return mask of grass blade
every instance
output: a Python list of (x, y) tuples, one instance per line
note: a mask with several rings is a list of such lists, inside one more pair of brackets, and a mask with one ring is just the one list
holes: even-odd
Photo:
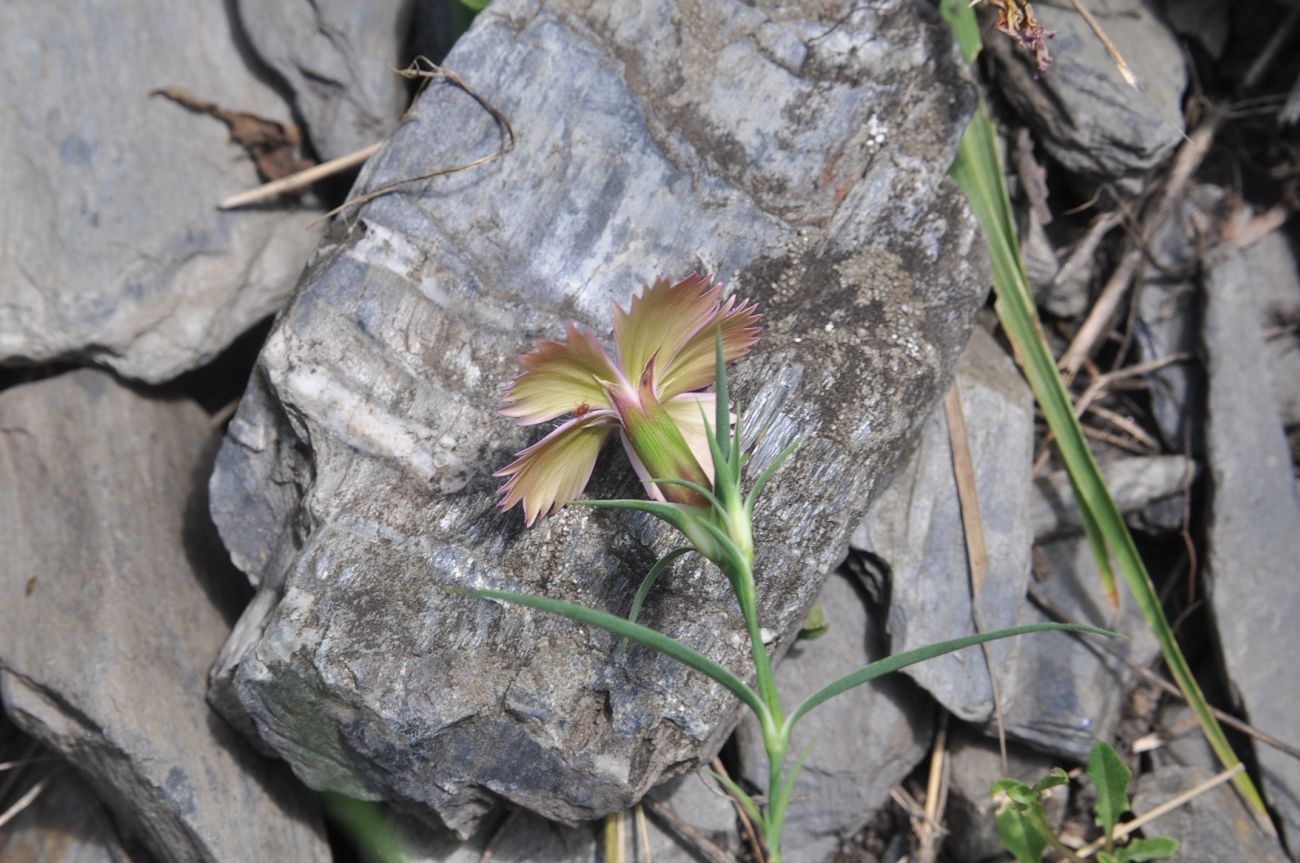
[(787, 730), (792, 729), (800, 718), (822, 703), (840, 693), (911, 665), (958, 650), (990, 641), (1031, 633), (1049, 631), (1061, 631), (1084, 632), (1118, 638), (1122, 636), (1101, 628), (1080, 624), (1041, 623), (1018, 626), (986, 633), (980, 633), (934, 644), (890, 656), (868, 665), (833, 682), (809, 697), (792, 712), (786, 722)]
[(766, 709), (755, 692), (738, 677), (724, 667), (680, 642), (652, 629), (629, 621), (621, 617), (573, 603), (533, 595), (484, 589), (468, 589), (457, 591), (487, 599), (494, 599), (559, 615), (575, 621), (599, 628), (656, 650), (709, 677), (732, 692), (761, 717), (766, 713)]
[[(950, 174), (966, 192), (971, 209), (982, 228), (988, 245), (999, 319), (1041, 409), (1071, 479), (1084, 520), (1092, 519), (1105, 546), (1098, 556), (1099, 569), (1108, 570), (1108, 551), (1158, 642), (1167, 667), (1199, 721), (1209, 744), (1226, 768), (1240, 763), (1205, 699), (1178, 644), (1127, 526), (1113, 501), (1084, 437), (1039, 325), (1036, 310), (1021, 260), (993, 124), (981, 105), (962, 136)], [(973, 9), (961, 0), (940, 0), (941, 13), (952, 26), (965, 59), (972, 60), (980, 47), (979, 27)], [(1263, 800), (1248, 774), (1242, 771), (1233, 780), (1260, 817), (1260, 825), (1271, 832)]]

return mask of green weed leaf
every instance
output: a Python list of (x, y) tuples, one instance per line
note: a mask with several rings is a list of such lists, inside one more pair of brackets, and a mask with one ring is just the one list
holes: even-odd
[(1041, 830), (1036, 819), (1016, 806), (1012, 805), (1006, 807), (996, 815), (997, 834), (1004, 847), (1014, 856), (1019, 863), (1039, 863), (1048, 845), (1049, 839)]
[(1168, 858), (1177, 852), (1180, 846), (1180, 842), (1172, 837), (1158, 837), (1140, 838), (1132, 839), (1125, 847), (1118, 849), (1115, 855), (1119, 863), (1141, 863)]
[(1111, 747), (1103, 741), (1098, 740), (1093, 745), (1088, 756), (1087, 773), (1097, 792), (1096, 823), (1103, 828), (1107, 837), (1112, 836), (1114, 828), (1121, 815), (1129, 809), (1127, 790), (1132, 777), (1131, 772)]

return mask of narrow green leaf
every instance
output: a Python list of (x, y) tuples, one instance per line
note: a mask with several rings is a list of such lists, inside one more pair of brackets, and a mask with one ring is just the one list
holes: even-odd
[(1098, 863), (1120, 863), (1120, 857), (1117, 855), (1103, 850), (1097, 851), (1097, 857)]
[(1097, 825), (1103, 828), (1107, 837), (1111, 837), (1120, 817), (1129, 809), (1128, 787), (1133, 775), (1111, 746), (1098, 739), (1091, 748), (1087, 762), (1087, 773), (1095, 788), (1097, 797), (1095, 808)]
[(735, 479), (732, 473), (731, 466), (725, 454), (718, 434), (714, 433), (718, 427), (710, 424), (709, 420), (705, 416), (704, 421), (709, 432), (706, 437), (714, 467), (713, 490), (715, 494), (711, 498), (718, 512), (725, 512), (725, 508), (716, 503), (719, 498), (729, 500), (736, 488)]
[(405, 863), (406, 858), (400, 843), (388, 823), (387, 813), (382, 805), (376, 802), (359, 800), (335, 792), (323, 791), (321, 798), (326, 814), (337, 822), (359, 847), (367, 851), (369, 858), (380, 863)]
[(1040, 623), (1013, 627), (992, 632), (975, 634), (908, 651), (888, 657), (873, 663), (830, 684), (812, 695), (796, 708), (786, 721), (787, 730), (792, 729), (797, 721), (811, 710), (830, 698), (845, 691), (916, 663), (982, 643), (1031, 633), (1049, 631), (1062, 631), (1083, 632), (1117, 638), (1124, 638), (1117, 633), (1096, 627), (1080, 624)]
[[(990, 256), (999, 319), (1048, 424), (1075, 489), (1080, 511), (1092, 514), (1102, 539), (1158, 642), (1166, 664), (1199, 721), (1207, 740), (1226, 769), (1240, 763), (1205, 699), (1174, 636), (1134, 541), (1102, 478), (1082, 432), (1039, 325), (1032, 295), (1020, 258), (1016, 234), (994, 129), (982, 105), (963, 133), (950, 174), (966, 192), (970, 208), (983, 229)], [(980, 33), (973, 9), (962, 0), (941, 0), (940, 11), (951, 24), (968, 61), (979, 51)], [(1262, 818), (1266, 818), (1263, 800), (1248, 773), (1242, 770), (1232, 780)], [(1099, 568), (1105, 572), (1109, 559), (1099, 554)]]
[(1008, 806), (997, 813), (995, 820), (998, 838), (1019, 863), (1039, 863), (1048, 845), (1048, 837), (1042, 834), (1034, 819), (1013, 806)]
[(599, 628), (656, 650), (711, 678), (732, 692), (761, 717), (767, 711), (756, 694), (741, 679), (719, 664), (678, 641), (647, 627), (630, 622), (621, 617), (573, 603), (532, 595), (485, 589), (455, 589), (456, 591), (487, 599), (493, 599), (533, 608), (566, 617), (575, 621)]
[(746, 511), (752, 515), (753, 508), (765, 485), (783, 463), (802, 443), (801, 438), (796, 438), (786, 447), (767, 465), (754, 482), (745, 501)]
[[(636, 623), (644, 603), (650, 591), (660, 575), (680, 557), (694, 549), (683, 546), (674, 549), (668, 552), (655, 563), (642, 581), (634, 598), (627, 619), (632, 623)], [(619, 644), (619, 650), (625, 649), (628, 640), (625, 636)]]
[(711, 775), (729, 791), (740, 803), (746, 812), (756, 824), (760, 826), (760, 832), (765, 833), (765, 821), (759, 808), (749, 795), (736, 783), (728, 777), (715, 771), (710, 771)]
[(729, 442), (730, 414), (728, 384), (726, 374), (721, 324), (715, 334), (716, 394), (715, 398), (716, 410), (716, 419), (711, 437), (715, 438), (722, 457), (722, 464), (728, 464), (730, 441)]
[(991, 793), (995, 798), (998, 793), (1004, 793), (1013, 802), (1022, 806), (1030, 806), (1036, 804), (1038, 795), (1034, 788), (1020, 781), (1010, 778), (1003, 778), (994, 782), (991, 789)]
[(1145, 863), (1170, 857), (1178, 851), (1180, 844), (1178, 840), (1170, 837), (1161, 836), (1131, 839), (1127, 845), (1117, 851), (1116, 855), (1119, 863)]
[(1085, 536), (1097, 566), (1103, 589), (1112, 610), (1117, 610), (1121, 604), (1108, 548), (1097, 517), (1083, 502), (1084, 498), (1079, 492), (1073, 476), (1067, 471), (1074, 497), (1078, 505)]

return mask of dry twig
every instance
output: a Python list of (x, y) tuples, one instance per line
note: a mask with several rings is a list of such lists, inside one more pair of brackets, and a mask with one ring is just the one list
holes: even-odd
[(504, 114), (474, 90), (453, 70), (440, 67), (422, 56), (416, 58), (408, 68), (399, 73), (402, 77), (423, 79), (422, 88), (434, 81), (443, 81), (461, 90), (477, 102), (506, 132), (507, 140), (500, 148), (488, 155), (448, 168), (436, 169), (421, 175), (389, 183), (350, 199), (328, 213), (322, 218), (329, 218), (343, 211), (357, 207), (409, 185), (464, 171), (490, 163), (512, 152), (516, 145), (516, 136), (512, 126)]

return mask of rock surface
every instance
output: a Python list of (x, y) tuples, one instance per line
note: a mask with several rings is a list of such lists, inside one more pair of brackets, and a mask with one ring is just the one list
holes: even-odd
[(465, 842), (445, 830), (432, 829), (414, 817), (392, 814), (387, 824), (385, 836), (400, 853), (403, 863), (479, 863), (486, 858), (501, 863), (602, 863), (597, 836), (599, 825), (594, 823), (569, 826), (550, 822), (528, 813), (514, 811), (501, 818), (484, 822), (479, 830)]
[(1295, 254), (1284, 232), (1276, 231), (1267, 235), (1243, 251), (1246, 284), (1250, 285), (1255, 296), (1267, 351), (1269, 369), (1281, 420), (1286, 427), (1300, 424), (1300, 340), (1297, 336), (1296, 322), (1300, 320), (1300, 281)]
[[(1264, 834), (1230, 783), (1220, 785), (1150, 822), (1143, 830), (1146, 836), (1163, 835), (1179, 839), (1180, 848), (1173, 859), (1183, 863), (1222, 863), (1226, 861), (1250, 861), (1254, 863), (1286, 863), (1288, 857), (1273, 839)], [(1211, 778), (1215, 774), (1193, 768), (1172, 766), (1139, 777), (1132, 801), (1133, 811), (1144, 813)]]
[[(802, 719), (794, 734), (790, 765), (812, 744), (797, 781), (783, 826), (783, 858), (814, 863), (833, 860), (842, 842), (860, 831), (888, 800), (890, 791), (925, 757), (932, 733), (933, 704), (908, 681), (895, 674), (846, 692), (825, 703)], [(817, 640), (796, 643), (776, 671), (776, 682), (783, 702), (789, 710), (827, 684), (885, 656), (881, 627), (869, 619), (865, 595), (849, 577), (837, 571), (828, 578), (818, 599), (830, 630)], [(736, 734), (742, 776), (766, 793), (768, 767), (757, 722), (747, 713)]]
[[(1061, 631), (1026, 635), (1014, 668), (1007, 671), (1015, 686), (1001, 688), (1006, 735), (1027, 743), (1040, 751), (1083, 763), (1094, 739), (1112, 740), (1120, 719), (1126, 688), (1134, 675), (1117, 659), (1107, 654), (1096, 642), (1099, 636), (1078, 637)], [(1084, 538), (1058, 540), (1038, 547), (1046, 577), (1034, 588), (1073, 621), (1106, 627), (1129, 637), (1125, 640), (1107, 642), (1141, 665), (1152, 662), (1160, 650), (1138, 607), (1120, 582), (1121, 607), (1117, 617), (1106, 600), (1093, 554)], [(1018, 613), (1016, 625), (1045, 622), (1053, 619), (1031, 603), (1024, 603)], [(996, 735), (996, 727), (991, 722), (984, 727), (985, 734)]]
[(294, 94), (294, 106), (306, 125), (306, 131), (317, 154), (323, 159), (337, 158), (379, 141), (395, 127), (406, 103), (406, 82), (393, 71), (406, 65), (407, 58), (400, 57), (414, 4), (404, 0), (373, 0), (359, 3), (352, 0), (288, 0), (276, 3), (237, 1), (237, 12), (243, 30), (258, 55), (287, 82)]
[(184, 861), (277, 860), (292, 862), (330, 859), (317, 815), (284, 766), (259, 757), (209, 708), (204, 699), (205, 670), (228, 633), (233, 602), (231, 570), (211, 564), (222, 555), (204, 515), (203, 483), (216, 442), (207, 416), (191, 402), (146, 400), (103, 372), (84, 370), (6, 390), (0, 397), (0, 543), (7, 561), (0, 574), (0, 691), (7, 714), (25, 731), (75, 762), (117, 814), (160, 859)]
[(1136, 177), (1162, 163), (1180, 143), (1185, 129), (1180, 103), (1188, 79), (1179, 42), (1142, 0), (1100, 0), (1087, 5), (1141, 82), (1137, 90), (1126, 83), (1083, 17), (1067, 5), (1034, 4), (1041, 25), (1057, 34), (1048, 44), (1055, 62), (1046, 74), (1038, 78), (1025, 52), (999, 33), (984, 41), (999, 62), (1001, 90), (1036, 132), (1045, 150), (1068, 171), (1093, 179), (1108, 180)]
[[(284, 101), (250, 71), (231, 37), (231, 23), (222, 3), (177, 4), (166, 0), (143, 0), (125, 7), (89, 6), (75, 14), (42, 0), (17, 0), (0, 5), (0, 32), (7, 34), (0, 70), (9, 97), (0, 109), (0, 186), (16, 204), (0, 211), (5, 250), (0, 257), (0, 363), (32, 363), (71, 358), (102, 363), (131, 378), (157, 383), (206, 363), (251, 325), (281, 307), (320, 233), (307, 227), (319, 214), (297, 208), (217, 212), (216, 201), (258, 183), (257, 172), (221, 122), (149, 94), (158, 87), (182, 87), (198, 98), (281, 121), (289, 119)], [(87, 74), (53, 74), (55, 67), (94, 70)]]
[[(1248, 270), (1238, 252), (1222, 249), (1207, 276), (1204, 340), (1208, 360), (1209, 386), (1206, 448), (1210, 472), (1211, 497), (1206, 572), (1208, 598), (1228, 677), (1254, 727), (1284, 739), (1295, 740), (1296, 724), (1293, 705), (1300, 702), (1300, 663), (1278, 661), (1278, 657), (1300, 656), (1300, 594), (1296, 590), (1295, 561), (1300, 559), (1300, 507), (1287, 440), (1283, 432), (1268, 366), (1268, 350), (1262, 336), (1254, 286), (1247, 279)], [(1300, 762), (1262, 746), (1258, 751), (1264, 794), (1283, 820), (1291, 847), (1300, 846)]]
[[(948, 35), (925, 6), (899, 0), (874, 7), (601, 4), (581, 12), (564, 4), (506, 0), (489, 7), (446, 61), (519, 132), (518, 147), (501, 160), (377, 199), (334, 233), (269, 339), (212, 476), (213, 514), (234, 560), (263, 590), (223, 652), (211, 695), (229, 715), (243, 715), (310, 785), (399, 802), (467, 833), (501, 797), (559, 820), (585, 820), (625, 808), (651, 786), (717, 750), (734, 720), (736, 703), (717, 685), (643, 649), (612, 660), (613, 638), (563, 620), (447, 593), (450, 585), (500, 586), (625, 612), (639, 579), (671, 540), (649, 519), (570, 508), (526, 531), (518, 513), (495, 513), (491, 472), (537, 436), (498, 415), (499, 395), (518, 370), (516, 356), (572, 319), (606, 333), (610, 300), (625, 304), (646, 279), (708, 268), (760, 305), (768, 331), (756, 351), (737, 367), (734, 381), (759, 468), (798, 432), (803, 450), (778, 474), (756, 523), (761, 620), (778, 637), (796, 628), (876, 489), (946, 383), (987, 285), (981, 243), (947, 168), (972, 103)], [(448, 84), (432, 86), (360, 182), (368, 188), (497, 151), (505, 133), (473, 98)], [(643, 620), (739, 670), (749, 663), (740, 620), (723, 579), (684, 563), (657, 588)], [(596, 497), (639, 494), (625, 465), (604, 458), (587, 493)]]
[[(897, 653), (976, 632), (971, 599), (971, 581), (965, 537), (954, 472), (948, 422), (941, 404), (927, 421), (912, 458), (874, 505), (854, 536), (854, 544), (886, 561), (890, 569), (889, 639), (891, 652)], [(1029, 579), (1032, 538), (1029, 517), (1034, 416), (1032, 395), (1013, 362), (986, 331), (977, 328), (959, 364), (958, 375), (989, 566), (977, 603), (980, 628), (985, 631), (1014, 625)], [(963, 720), (982, 722), (992, 717), (993, 689), (983, 654), (977, 647), (906, 668), (903, 673), (913, 678), (951, 712)], [(1007, 676), (1021, 647), (1021, 638), (990, 643), (989, 653), (1003, 690), (1015, 685)]]

